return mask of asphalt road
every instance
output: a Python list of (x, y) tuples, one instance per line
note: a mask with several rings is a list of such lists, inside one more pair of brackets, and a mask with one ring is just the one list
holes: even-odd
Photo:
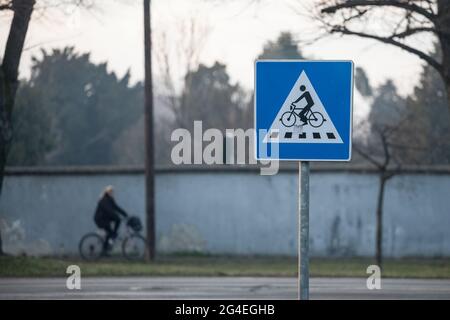
[[(262, 278), (214, 277), (210, 278), (182, 277), (124, 277), (122, 278), (81, 278), (81, 290), (67, 290), (65, 278), (52, 278), (36, 279), (16, 278), (12, 279), (4, 278), (0, 279), (0, 299), (297, 299), (297, 280), (293, 278)], [(367, 290), (365, 278), (313, 278), (310, 282), (310, 299), (450, 299), (450, 280), (404, 279), (382, 279), (381, 290)]]

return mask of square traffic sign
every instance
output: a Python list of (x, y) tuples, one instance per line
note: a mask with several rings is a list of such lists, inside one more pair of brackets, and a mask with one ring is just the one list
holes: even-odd
[(255, 122), (256, 136), (255, 141), (256, 159), (261, 160), (337, 161), (349, 161), (351, 157), (353, 82), (353, 61), (318, 61), (296, 60), (257, 60), (255, 64)]

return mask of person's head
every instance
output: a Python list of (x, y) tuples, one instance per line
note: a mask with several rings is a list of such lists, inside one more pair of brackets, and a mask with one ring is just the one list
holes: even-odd
[(306, 87), (303, 85), (300, 86), (300, 91), (302, 91), (302, 92), (306, 90)]
[(106, 186), (103, 192), (103, 195), (108, 195), (112, 197), (113, 197), (114, 191), (114, 187), (111, 185), (107, 185), (109, 186)]

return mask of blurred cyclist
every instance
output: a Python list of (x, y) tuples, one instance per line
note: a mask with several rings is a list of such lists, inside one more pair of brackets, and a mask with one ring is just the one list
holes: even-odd
[(124, 217), (128, 217), (128, 214), (121, 208), (117, 205), (115, 201), (113, 196), (114, 190), (113, 186), (107, 186), (104, 190), (98, 203), (95, 214), (94, 219), (97, 227), (106, 231), (106, 237), (105, 241), (103, 245), (103, 253), (106, 254), (109, 248), (109, 242), (117, 237), (117, 232), (119, 228), (121, 220), (119, 214)]

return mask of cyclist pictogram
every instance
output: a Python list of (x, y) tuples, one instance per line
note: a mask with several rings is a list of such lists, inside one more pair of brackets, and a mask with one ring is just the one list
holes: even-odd
[[(306, 89), (305, 85), (300, 85), (300, 91), (303, 92), (298, 99), (292, 102), (290, 106), (290, 110), (282, 114), (280, 120), (285, 127), (291, 127), (294, 125), (302, 125), (303, 126), (308, 124), (315, 128), (319, 127), (326, 121), (323, 116), (320, 112), (314, 112), (310, 110), (314, 105), (314, 101), (312, 98), (310, 93)], [(301, 108), (296, 105), (304, 99), (305, 99), (307, 104), (305, 107)], [(300, 124), (298, 120), (299, 120), (303, 123)]]

